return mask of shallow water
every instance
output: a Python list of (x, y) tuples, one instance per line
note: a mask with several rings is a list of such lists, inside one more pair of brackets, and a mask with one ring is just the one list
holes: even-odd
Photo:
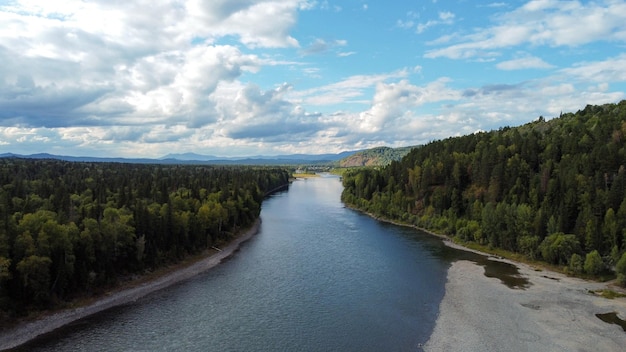
[(188, 281), (148, 296), (133, 304), (112, 309), (63, 328), (20, 348), (29, 351), (194, 351), (414, 351), (430, 337), (437, 317), (439, 304), (444, 294), (447, 268), (453, 260), (464, 259), (476, 261), (498, 275), (516, 268), (504, 263), (499, 264), (478, 255), (446, 247), (435, 237), (413, 229), (382, 223), (343, 206), (339, 199), (342, 187), (338, 177), (321, 177), (293, 182), (288, 191), (274, 195), (263, 203), (261, 229), (257, 236), (245, 243), (233, 257), (215, 268)]
[(603, 321), (610, 324), (614, 324), (620, 326), (626, 333), (626, 320), (624, 320), (620, 319), (616, 312), (609, 312), (611, 313), (596, 314), (596, 318), (597, 317)]

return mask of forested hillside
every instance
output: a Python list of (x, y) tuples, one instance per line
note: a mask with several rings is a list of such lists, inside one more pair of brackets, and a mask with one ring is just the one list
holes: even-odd
[(82, 163), (53, 160), (31, 160), (5, 158), (0, 160), (0, 296), (0, 316), (21, 314), (31, 308), (46, 308), (71, 297), (78, 292), (91, 292), (116, 281), (120, 276), (136, 273), (178, 261), (187, 255), (199, 252), (229, 238), (238, 229), (251, 225), (258, 217), (262, 200), (266, 193), (288, 184), (289, 173), (285, 169), (271, 168), (150, 165), (106, 163)]
[(371, 169), (350, 172), (344, 175), (343, 201), (352, 206), (377, 215), (430, 229), (468, 241), (521, 253), (531, 258), (569, 267), (570, 271), (595, 275), (616, 267), (626, 273), (626, 218), (626, 100), (616, 104), (589, 106), (575, 113), (568, 113), (548, 121), (542, 118), (522, 126), (435, 141), (414, 149), (404, 158), (379, 171)]
[(388, 165), (393, 161), (397, 161), (401, 159), (411, 150), (411, 147), (392, 148), (388, 147), (378, 147), (357, 152), (340, 160), (338, 163), (340, 167), (378, 166), (384, 166)]

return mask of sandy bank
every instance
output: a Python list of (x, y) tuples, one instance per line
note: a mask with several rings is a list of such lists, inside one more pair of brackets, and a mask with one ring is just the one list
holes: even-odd
[(509, 262), (518, 266), (521, 274), (529, 279), (531, 286), (525, 290), (508, 288), (497, 279), (484, 276), (483, 268), (469, 261), (457, 261), (449, 269), (445, 295), (440, 307), (439, 316), (432, 336), (424, 347), (426, 351), (623, 351), (626, 344), (626, 334), (620, 326), (603, 322), (595, 314), (616, 312), (621, 319), (626, 319), (626, 298), (607, 299), (591, 294), (590, 290), (606, 289), (608, 284), (591, 282), (548, 271), (537, 271), (527, 265)]
[(0, 331), (0, 350), (5, 350), (19, 346), (39, 336), (50, 332), (70, 323), (113, 307), (129, 303), (154, 292), (188, 279), (217, 265), (224, 259), (232, 255), (242, 243), (248, 240), (257, 233), (260, 225), (260, 220), (257, 220), (253, 226), (235, 239), (220, 251), (181, 269), (135, 287), (116, 292), (101, 298), (89, 305), (73, 309), (64, 310), (35, 321), (29, 322), (11, 329)]

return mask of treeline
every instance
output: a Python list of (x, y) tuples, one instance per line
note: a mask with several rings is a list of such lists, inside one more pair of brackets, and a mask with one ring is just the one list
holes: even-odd
[(399, 162), (394, 162), (380, 170), (366, 169), (347, 172), (342, 179), (345, 187), (342, 198), (345, 203), (373, 214), (434, 230), (460, 239), (524, 254), (530, 258), (568, 267), (571, 272), (598, 275), (617, 269), (621, 281), (626, 283), (626, 142), (626, 100), (616, 104), (594, 106), (547, 121), (542, 117), (527, 125), (435, 141), (414, 149)]
[(0, 315), (19, 315), (32, 308), (45, 308), (72, 297), (76, 292), (88, 293), (115, 282), (122, 276), (143, 272), (173, 262), (227, 240), (239, 229), (251, 225), (259, 216), (262, 199), (269, 192), (289, 184), (289, 171), (280, 168), (148, 165), (113, 163), (82, 163), (51, 160), (29, 160), (6, 158), (0, 161)]

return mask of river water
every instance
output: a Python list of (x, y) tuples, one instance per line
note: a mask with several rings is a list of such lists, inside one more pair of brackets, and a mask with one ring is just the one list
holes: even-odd
[(39, 351), (414, 351), (427, 341), (434, 327), (446, 280), (446, 273), (451, 261), (467, 255), (445, 247), (439, 239), (416, 230), (383, 223), (345, 207), (339, 200), (342, 187), (339, 178), (328, 176), (295, 181), (288, 190), (274, 195), (264, 201), (261, 214), (262, 224), (259, 233), (243, 245), (233, 257), (205, 273), (185, 282), (150, 295), (132, 304), (113, 309), (75, 323), (24, 346), (20, 350)]

